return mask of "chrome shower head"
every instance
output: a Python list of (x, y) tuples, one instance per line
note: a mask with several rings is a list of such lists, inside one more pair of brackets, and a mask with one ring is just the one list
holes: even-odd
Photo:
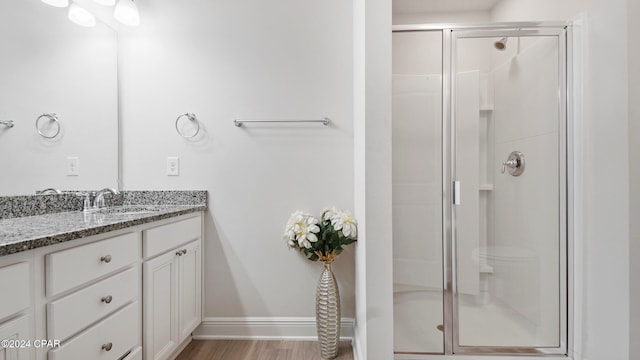
[(498, 50), (503, 51), (506, 49), (506, 45), (508, 40), (508, 38), (504, 37), (494, 43), (494, 47)]

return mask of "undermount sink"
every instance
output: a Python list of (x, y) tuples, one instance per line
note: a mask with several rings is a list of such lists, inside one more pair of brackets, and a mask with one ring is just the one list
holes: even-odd
[(161, 209), (156, 206), (148, 205), (147, 206), (141, 205), (135, 205), (131, 206), (123, 206), (103, 208), (98, 210), (94, 210), (93, 213), (99, 214), (112, 215), (120, 215), (124, 216), (131, 215), (140, 215), (159, 212)]

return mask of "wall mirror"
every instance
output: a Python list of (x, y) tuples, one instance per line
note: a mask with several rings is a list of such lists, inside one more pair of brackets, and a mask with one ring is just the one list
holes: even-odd
[(117, 68), (117, 32), (97, 19), (95, 27), (81, 27), (69, 21), (66, 8), (52, 7), (39, 0), (1, 1), (0, 4), (0, 98), (0, 196), (32, 194), (47, 187), (65, 190), (84, 190), (118, 186), (118, 91)]

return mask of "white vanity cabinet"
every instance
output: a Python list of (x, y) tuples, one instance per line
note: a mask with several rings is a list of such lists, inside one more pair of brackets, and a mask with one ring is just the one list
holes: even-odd
[(201, 322), (201, 280), (202, 276), (201, 251), (201, 219), (197, 217), (143, 231), (143, 251), (145, 259), (143, 267), (143, 293), (144, 301), (143, 320), (144, 336), (143, 343), (145, 360), (158, 360), (170, 358), (189, 338), (191, 333)]
[(0, 288), (2, 289), (0, 299), (0, 344), (0, 359), (23, 360), (27, 360), (33, 358), (32, 343), (30, 343), (33, 338), (30, 328), (30, 322), (32, 310), (32, 289), (31, 262), (26, 261), (22, 261), (8, 265), (0, 265)]
[(0, 347), (0, 360), (129, 360), (173, 358), (190, 340), (190, 334), (201, 322), (202, 265), (201, 258), (202, 217), (200, 212), (195, 212), (34, 249), (0, 257), (0, 340), (8, 340), (12, 346)]

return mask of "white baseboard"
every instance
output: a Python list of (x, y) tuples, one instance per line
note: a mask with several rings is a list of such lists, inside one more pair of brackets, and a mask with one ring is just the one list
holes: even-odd
[[(485, 360), (520, 360), (535, 359), (535, 357), (529, 356), (492, 356), (484, 355), (480, 356), (474, 355), (457, 355), (453, 356), (449, 355), (424, 355), (402, 354), (394, 354), (394, 360), (449, 360), (453, 358), (457, 360), (479, 360), (477, 359)], [(572, 360), (571, 357), (561, 357), (541, 357), (541, 359), (548, 360)]]
[[(203, 319), (202, 323), (193, 333), (193, 339), (199, 340), (220, 339), (256, 339), (267, 340), (271, 339), (306, 340), (312, 340), (317, 339), (316, 323), (315, 318), (309, 317), (209, 317)], [(341, 339), (350, 341), (353, 337), (354, 318), (343, 318), (341, 322)]]
[(189, 345), (192, 340), (192, 337), (187, 337), (176, 349), (173, 353), (169, 358), (169, 359), (174, 360), (178, 357), (183, 350)]
[(365, 360), (362, 354), (363, 354), (361, 341), (361, 337), (356, 335), (357, 334), (357, 330), (355, 327), (355, 322), (354, 324), (354, 334), (352, 342), (353, 354), (353, 359), (356, 360)]

